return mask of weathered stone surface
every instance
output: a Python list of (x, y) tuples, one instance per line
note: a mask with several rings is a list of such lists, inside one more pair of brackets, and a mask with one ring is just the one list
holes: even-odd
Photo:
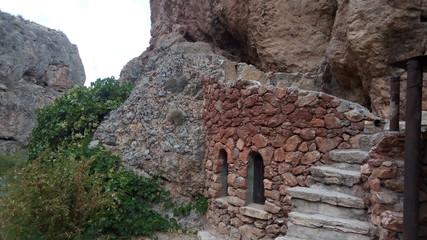
[(330, 191), (323, 189), (315, 189), (303, 187), (296, 187), (287, 189), (287, 193), (294, 198), (304, 199), (305, 200), (315, 202), (322, 202), (334, 205), (342, 206), (352, 208), (365, 208), (364, 204), (363, 199), (358, 198), (350, 195), (338, 192)]
[(293, 237), (289, 239), (292, 240), (292, 238), (308, 240), (307, 239), (318, 239), (327, 240), (336, 239), (357, 240), (368, 240), (372, 239), (369, 236), (365, 235), (351, 233), (347, 233), (339, 231), (330, 231), (330, 229), (324, 228), (314, 228), (293, 224), (292, 222), (288, 222), (289, 228), (285, 237)]
[(361, 164), (368, 156), (368, 152), (359, 150), (357, 149), (347, 149), (343, 150), (334, 150), (329, 152), (329, 155), (330, 159), (336, 162), (343, 162), (352, 164), (354, 163)]
[(85, 80), (85, 75), (83, 65), (78, 53), (77, 47), (70, 42), (64, 33), (40, 25), (11, 15), (0, 11), (0, 129), (0, 152), (14, 153), (17, 148), (27, 146), (31, 132), (36, 123), (35, 117), (35, 111), (49, 104), (56, 98), (60, 96), (70, 88), (83, 85)]
[[(327, 53), (332, 72), (337, 78), (338, 82), (370, 98), (374, 110), (384, 116), (387, 116), (388, 90), (386, 73), (393, 73), (391, 69), (387, 67), (387, 63), (425, 54), (426, 36), (426, 28), (419, 19), (422, 12), (421, 2), (406, 2), (396, 1), (388, 2), (384, 0), (369, 0), (367, 1), (346, 1), (338, 2), (338, 8), (336, 14), (335, 23)], [(407, 10), (412, 7), (420, 10), (415, 12)], [(402, 38), (398, 41), (396, 37), (401, 34)]]
[[(259, 72), (246, 68), (252, 74), (242, 74), (248, 80), (256, 80), (262, 83), (272, 83), (278, 86), (296, 86), (307, 89), (322, 90), (366, 105), (370, 103), (375, 112), (383, 116), (387, 115), (388, 105), (388, 76), (396, 72), (386, 66), (390, 62), (424, 54), (426, 43), (426, 27), (420, 20), (425, 14), (426, 5), (419, 2), (379, 1), (372, 0), (366, 1), (355, 0), (349, 1), (328, 1), (304, 2), (293, 0), (284, 4), (280, 1), (265, 1), (249, 2), (241, 0), (218, 0), (212, 1), (206, 0), (187, 2), (179, 0), (160, 0), (151, 2), (152, 31), (151, 48), (157, 47), (171, 36), (180, 36), (190, 42), (201, 41), (213, 44), (218, 52), (229, 58), (252, 63), (261, 70), (278, 72), (272, 79)], [(224, 75), (226, 79), (236, 77), (231, 69), (235, 67), (230, 65)], [(358, 120), (357, 113), (349, 112), (348, 117)]]
[(331, 150), (335, 149), (342, 141), (342, 139), (337, 137), (335, 138), (331, 138), (317, 137), (316, 139), (316, 143), (320, 152), (325, 153), (329, 152)]
[(243, 207), (240, 208), (240, 212), (242, 215), (254, 218), (263, 220), (267, 220), (269, 216), (268, 212), (267, 212), (262, 209), (262, 205), (250, 204), (250, 205)]
[(354, 220), (346, 219), (342, 219), (333, 217), (329, 217), (324, 215), (310, 214), (305, 214), (294, 212), (289, 213), (290, 220), (295, 224), (310, 227), (326, 228), (331, 229), (335, 229), (340, 231), (349, 233), (368, 234), (370, 229), (369, 223), (365, 221)]
[(284, 149), (289, 152), (292, 152), (298, 149), (299, 144), (303, 141), (298, 135), (293, 135), (295, 136), (290, 137), (286, 142), (284, 146)]
[(365, 209), (344, 207), (336, 205), (331, 205), (327, 203), (319, 202), (315, 202), (307, 201), (302, 199), (292, 198), (292, 210), (300, 213), (309, 214), (317, 214), (346, 219), (350, 219), (357, 220), (366, 221), (366, 213)]
[(332, 167), (326, 166), (314, 166), (312, 167), (311, 168), (311, 172), (316, 179), (318, 179), (320, 183), (321, 182), (328, 184), (343, 185), (351, 187), (352, 186), (360, 181), (360, 179), (361, 175), (359, 171), (355, 171), (340, 169)]
[[(218, 68), (224, 58), (213, 53), (210, 45), (202, 43), (190, 43), (171, 40), (153, 51), (145, 53), (145, 58), (132, 60), (122, 73), (122, 81), (139, 81), (127, 102), (117, 110), (112, 112), (107, 120), (100, 125), (94, 137), (105, 143), (108, 136), (114, 135), (116, 140), (114, 145), (106, 144), (108, 149), (123, 159), (124, 163), (132, 169), (142, 169), (152, 175), (162, 173), (162, 177), (166, 180), (166, 185), (175, 197), (190, 197), (203, 192), (204, 182), (203, 166), (204, 160), (204, 133), (202, 127), (203, 92), (200, 75), (212, 68)], [(173, 85), (173, 79), (184, 79), (187, 85), (178, 92), (171, 90), (165, 86)], [(183, 119), (179, 123), (167, 120), (177, 112), (183, 114)], [(135, 132), (129, 130), (128, 125), (140, 123), (140, 129)], [(137, 141), (136, 147), (129, 147), (129, 142)], [(126, 68), (133, 68), (134, 75), (125, 75), (133, 73)]]
[(402, 232), (403, 230), (403, 214), (399, 212), (385, 211), (381, 214), (381, 225), (386, 228), (392, 230)]

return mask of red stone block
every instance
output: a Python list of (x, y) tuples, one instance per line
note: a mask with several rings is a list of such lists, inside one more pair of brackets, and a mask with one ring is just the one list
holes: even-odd
[(285, 155), (285, 162), (289, 163), (293, 166), (295, 167), (296, 166), (300, 163), (300, 161), (302, 158), (303, 154), (300, 152), (286, 152)]
[(334, 114), (328, 114), (324, 116), (325, 124), (326, 128), (331, 129), (335, 129), (340, 128), (342, 127), (342, 123), (340, 119)]
[(275, 151), (273, 147), (265, 147), (267, 148), (262, 148), (258, 150), (263, 159), (264, 165), (266, 166), (270, 164), (273, 158), (274, 153)]
[(274, 95), (278, 98), (281, 99), (285, 98), (287, 94), (287, 90), (285, 89), (277, 89), (277, 88), (273, 90)]
[(253, 107), (258, 101), (259, 96), (256, 94), (249, 96), (244, 100), (244, 106), (248, 108)]
[(397, 168), (393, 166), (391, 167), (380, 166), (380, 167), (373, 170), (371, 176), (376, 178), (385, 179), (390, 179), (396, 177), (397, 172)]
[(268, 144), (268, 138), (261, 134), (256, 134), (252, 139), (252, 143), (258, 148), (263, 148), (267, 146)]
[(281, 148), (279, 148), (275, 150), (274, 153), (274, 161), (277, 162), (283, 162), (285, 159), (285, 151)]
[(278, 115), (273, 116), (269, 118), (268, 119), (267, 126), (273, 128), (277, 127), (284, 123), (286, 120), (287, 119), (286, 116), (280, 114)]
[(341, 143), (342, 139), (338, 137), (330, 139), (329, 138), (317, 137), (316, 140), (317, 147), (320, 152), (325, 153), (329, 152), (329, 151), (334, 149)]
[(293, 113), (296, 108), (294, 104), (290, 103), (289, 103), (285, 105), (282, 105), (281, 110), (282, 114), (283, 114), (287, 115)]
[(306, 140), (306, 141), (315, 139), (315, 131), (314, 129), (306, 128), (304, 130), (303, 128), (299, 134), (302, 139)]
[(302, 138), (297, 135), (295, 135), (291, 137), (286, 141), (284, 146), (283, 147), (286, 151), (291, 152), (292, 152), (296, 151), (303, 140)]

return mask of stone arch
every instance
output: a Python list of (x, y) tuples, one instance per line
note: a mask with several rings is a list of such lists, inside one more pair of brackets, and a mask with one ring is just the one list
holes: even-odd
[(247, 203), (252, 203), (263, 204), (265, 203), (264, 184), (263, 182), (264, 178), (264, 163), (263, 158), (260, 153), (256, 152), (251, 152), (248, 156), (249, 165), (248, 170), (248, 177), (247, 198)]

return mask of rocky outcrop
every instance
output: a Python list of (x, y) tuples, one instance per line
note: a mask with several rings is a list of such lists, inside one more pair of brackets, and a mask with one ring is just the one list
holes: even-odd
[(122, 158), (125, 165), (131, 169), (144, 175), (148, 174), (152, 176), (158, 175), (165, 179), (166, 184), (175, 198), (188, 197), (203, 193), (204, 180), (204, 132), (202, 126), (202, 116), (204, 96), (200, 77), (205, 74), (211, 74), (215, 69), (219, 69), (224, 57), (214, 54), (211, 46), (206, 43), (187, 43), (183, 37), (164, 41), (161, 45), (150, 52), (146, 52), (139, 58), (132, 60), (122, 72), (122, 80), (135, 82), (136, 86), (127, 101), (118, 109), (112, 112), (107, 120), (103, 121), (97, 130), (94, 139), (99, 140), (111, 151)]
[(421, 55), (426, 54), (427, 32), (426, 18), (427, 1), (400, 1), (370, 0), (366, 1), (352, 0), (339, 1), (331, 39), (326, 53), (333, 75), (342, 87), (355, 89), (355, 93), (365, 96), (365, 101), (370, 101), (370, 105), (375, 112), (383, 116), (387, 116), (389, 93), (389, 77), (400, 75), (403, 71), (397, 71), (387, 66), (388, 63), (394, 62)]
[(169, 34), (180, 34), (190, 42), (201, 41), (212, 43), (220, 54), (232, 59), (250, 63), (265, 71), (292, 73), (299, 76), (288, 77), (290, 84), (313, 90), (319, 90), (360, 103), (374, 110), (378, 114), (385, 117), (388, 113), (388, 77), (401, 73), (386, 66), (389, 62), (425, 54), (427, 37), (427, 30), (425, 22), (427, 18), (427, 1), (370, 1), (356, 0), (332, 1), (310, 1), (290, 0), (285, 2), (276, 0), (254, 1), (235, 0), (193, 1), (171, 0), (151, 1), (152, 13), (152, 35), (151, 46), (157, 46)]
[(0, 11), (0, 130), (0, 151), (7, 152), (14, 152), (16, 148), (27, 145), (32, 129), (35, 125), (35, 110), (51, 103), (53, 99), (59, 96), (68, 89), (75, 86), (83, 85), (85, 78), (84, 69), (76, 45), (71, 44), (64, 33), (54, 30)]

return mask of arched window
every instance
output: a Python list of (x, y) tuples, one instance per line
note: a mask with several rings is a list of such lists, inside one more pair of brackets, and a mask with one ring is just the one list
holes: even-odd
[(247, 197), (247, 203), (252, 203), (263, 204), (265, 203), (264, 188), (264, 182), (263, 184), (264, 176), (264, 166), (262, 156), (258, 153), (251, 153), (249, 156), (248, 182)]
[(221, 174), (221, 191), (220, 196), (227, 196), (227, 187), (228, 189), (227, 182), (228, 170), (227, 157), (227, 153), (223, 148), (219, 153), (219, 161), (220, 159), (222, 163)]

